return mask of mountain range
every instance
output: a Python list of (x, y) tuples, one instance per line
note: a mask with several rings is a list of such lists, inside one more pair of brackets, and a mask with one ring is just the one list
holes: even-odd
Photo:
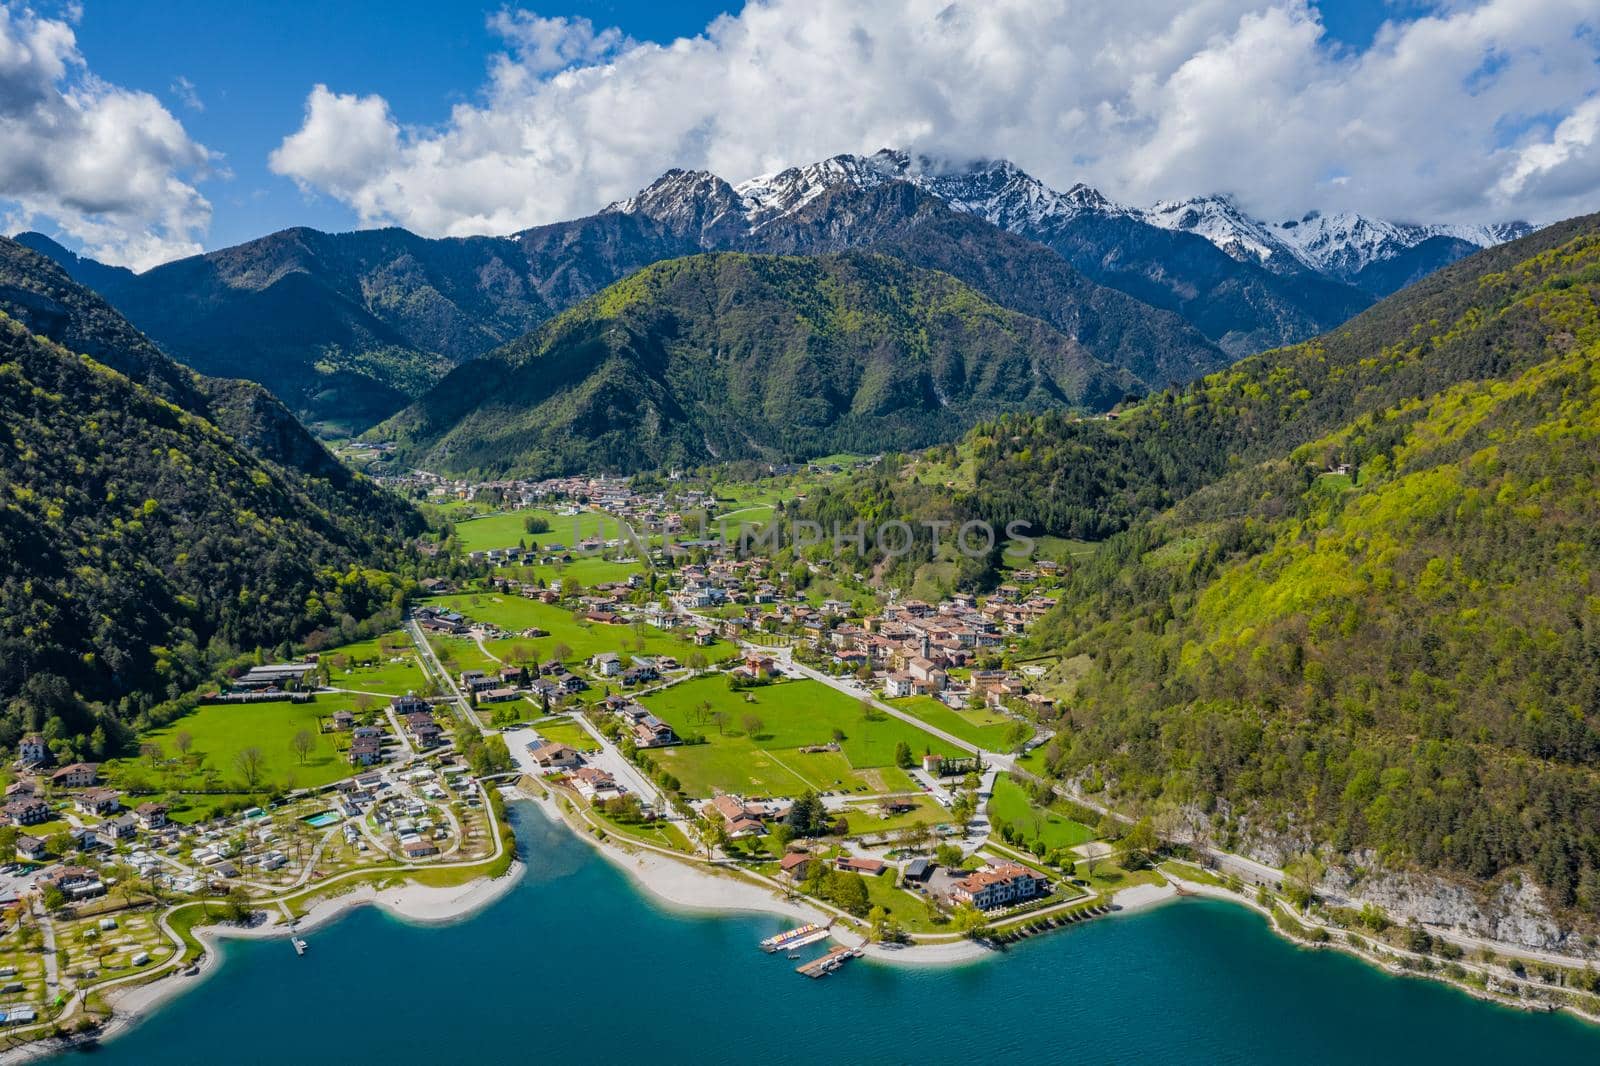
[(1055, 408), (1106, 409), (1139, 384), (1132, 373), (1095, 360), (1080, 343), (1039, 319), (1002, 308), (956, 278), (887, 256), (856, 253), (802, 257), (709, 253), (654, 263), (570, 309), (527, 337), (458, 369), (421, 400), (372, 432), (392, 440), (406, 465), (480, 475), (570, 473), (595, 469), (631, 471), (738, 458), (769, 458), (918, 447), (957, 437), (976, 420), (1010, 410)]
[(428, 393), (452, 368), (511, 343), (556, 315), (651, 263), (706, 252), (800, 255), (868, 251), (953, 275), (999, 306), (1037, 318), (1073, 340), (1092, 358), (1132, 373), (1141, 388), (1156, 388), (1219, 368), (1236, 356), (1312, 336), (1349, 318), (1384, 293), (1477, 247), (1520, 233), (1518, 226), (1450, 229), (1399, 226), (1347, 215), (1270, 226), (1250, 220), (1221, 197), (1141, 211), (1125, 207), (1080, 184), (1059, 193), (1003, 160), (943, 168), (887, 150), (868, 156), (841, 156), (733, 185), (707, 172), (670, 171), (634, 196), (588, 216), (500, 237), (428, 239), (395, 228), (336, 234), (296, 228), (137, 274), (78, 257), (41, 234), (22, 234), (18, 241), (56, 260), (78, 282), (97, 290), (168, 353), (206, 374), (261, 382), (315, 428), (335, 434), (360, 431)]

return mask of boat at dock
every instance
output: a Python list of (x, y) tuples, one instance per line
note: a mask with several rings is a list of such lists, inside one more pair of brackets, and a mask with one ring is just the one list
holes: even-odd
[(781, 951), (792, 951), (820, 941), (831, 935), (829, 925), (808, 924), (765, 939), (760, 942), (761, 949), (769, 954)]
[(294, 937), (290, 940), (297, 955), (303, 956), (308, 948), (308, 943), (303, 939), (298, 937)]
[(836, 946), (815, 960), (797, 967), (795, 972), (814, 979), (824, 977), (839, 969), (849, 960), (861, 957), (863, 953), (861, 949), (842, 946)]

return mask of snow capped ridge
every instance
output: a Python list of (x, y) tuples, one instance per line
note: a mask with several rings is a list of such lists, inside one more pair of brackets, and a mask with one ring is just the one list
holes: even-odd
[(1292, 273), (1308, 267), (1318, 269), (1297, 247), (1284, 239), (1269, 226), (1249, 216), (1226, 194), (1212, 194), (1179, 200), (1162, 200), (1140, 214), (1141, 219), (1149, 224), (1170, 230), (1191, 232), (1206, 239), (1236, 260), (1258, 263), (1280, 273)]
[(1436, 236), (1462, 241), (1479, 248), (1489, 247), (1530, 234), (1535, 228), (1524, 221), (1483, 225), (1424, 225), (1391, 222), (1351, 212), (1322, 213), (1313, 210), (1298, 220), (1289, 220), (1275, 225), (1273, 229), (1285, 242), (1296, 248), (1304, 259), (1319, 269), (1349, 277), (1370, 264), (1393, 258)]
[(867, 189), (904, 177), (911, 161), (905, 153), (885, 148), (870, 156), (840, 154), (821, 161), (752, 178), (735, 186), (734, 190), (742, 202), (745, 215), (753, 231), (768, 223), (796, 212), (831, 189), (842, 186)]
[(1143, 221), (1168, 229), (1188, 231), (1203, 237), (1237, 260), (1257, 263), (1281, 274), (1307, 269), (1349, 279), (1371, 264), (1392, 259), (1437, 236), (1458, 240), (1481, 249), (1532, 233), (1533, 226), (1520, 222), (1480, 226), (1407, 224), (1372, 218), (1355, 212), (1308, 212), (1300, 218), (1269, 224), (1246, 213), (1225, 193), (1161, 201), (1141, 213)]
[(1382, 220), (1352, 212), (1307, 212), (1303, 217), (1269, 224), (1247, 213), (1226, 192), (1160, 201), (1147, 209), (1125, 206), (1080, 182), (1060, 192), (1005, 159), (946, 160), (885, 147), (869, 155), (844, 154), (754, 177), (734, 185), (705, 170), (670, 170), (630, 198), (610, 204), (604, 211), (647, 216), (681, 235), (698, 231), (703, 241), (754, 234), (777, 221), (792, 216), (835, 188), (870, 189), (895, 181), (906, 182), (963, 213), (974, 215), (1000, 228), (1038, 239), (1079, 218), (1122, 218), (1202, 237), (1237, 261), (1256, 264), (1284, 276), (1310, 271), (1349, 281), (1370, 265), (1394, 259), (1435, 238), (1447, 238), (1480, 249), (1524, 236), (1535, 228), (1523, 222), (1482, 225), (1419, 225)]
[(915, 184), (945, 201), (958, 210), (981, 217), (992, 224), (1014, 232), (1037, 228), (1053, 221), (1069, 219), (1083, 213), (1115, 215), (1129, 212), (1089, 186), (1077, 183), (1064, 193), (1051, 188), (1007, 160), (980, 160), (955, 169), (936, 169), (930, 165), (910, 178)]

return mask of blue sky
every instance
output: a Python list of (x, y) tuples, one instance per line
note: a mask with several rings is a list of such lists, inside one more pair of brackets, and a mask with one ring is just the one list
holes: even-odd
[[(94, 73), (117, 84), (159, 96), (197, 140), (221, 154), (232, 179), (208, 182), (204, 190), (216, 209), (206, 246), (222, 247), (296, 224), (326, 229), (353, 229), (358, 219), (348, 206), (326, 198), (304, 196), (290, 179), (269, 173), (266, 157), (302, 120), (307, 91), (320, 82), (339, 92), (381, 93), (403, 122), (429, 125), (445, 121), (453, 104), (473, 98), (481, 86), (489, 56), (504, 46), (487, 28), (487, 16), (501, 5), (411, 0), (338, 0), (302, 5), (164, 0), (150, 4), (86, 0), (76, 29), (80, 48)], [(673, 0), (669, 3), (581, 3), (539, 8), (541, 14), (586, 16), (598, 26), (617, 25), (636, 39), (663, 42), (699, 32), (728, 5), (700, 0)], [(187, 78), (204, 110), (188, 108), (173, 87), (178, 78)]]
[[(350, 207), (324, 197), (302, 195), (291, 180), (268, 171), (267, 155), (301, 120), (308, 89), (320, 82), (337, 92), (383, 95), (401, 122), (428, 125), (444, 122), (453, 104), (473, 99), (483, 80), (488, 57), (504, 46), (487, 27), (487, 16), (501, 6), (400, 0), (345, 0), (290, 6), (167, 0), (152, 5), (86, 1), (78, 29), (80, 47), (95, 73), (120, 85), (152, 92), (163, 99), (197, 140), (220, 153), (233, 178), (206, 186), (215, 210), (207, 247), (226, 246), (295, 224), (328, 229), (351, 229), (358, 221)], [(663, 42), (700, 33), (717, 15), (741, 7), (707, 0), (537, 5), (538, 14), (588, 17), (597, 27), (616, 26), (635, 39)], [(1384, 0), (1326, 0), (1318, 5), (1330, 34), (1360, 48), (1395, 7)], [(186, 77), (204, 110), (190, 110), (172, 86)]]
[(1600, 11), (1591, 0), (1126, 0), (766, 0), (747, 8), (706, 0), (489, 4), (383, 0), (277, 3), (0, 0), (0, 233), (38, 227), (94, 257), (141, 267), (299, 224), (334, 230), (395, 223), (431, 236), (505, 232), (590, 212), (641, 187), (669, 167), (706, 168), (732, 180), (845, 152), (895, 146), (943, 160), (1007, 157), (1057, 189), (1082, 180), (1129, 204), (1223, 192), (1263, 219), (1342, 209), (1413, 222), (1546, 221), (1591, 209), (1600, 180)]

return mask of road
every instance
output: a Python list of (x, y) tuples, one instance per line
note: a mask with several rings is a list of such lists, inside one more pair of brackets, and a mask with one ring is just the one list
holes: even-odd
[(439, 684), (441, 690), (451, 698), (457, 716), (462, 722), (476, 728), (480, 734), (487, 733), (486, 729), (448, 671), (443, 668), (420, 625), (414, 619), (408, 617), (406, 627), (421, 654), (419, 660), (426, 675)]

